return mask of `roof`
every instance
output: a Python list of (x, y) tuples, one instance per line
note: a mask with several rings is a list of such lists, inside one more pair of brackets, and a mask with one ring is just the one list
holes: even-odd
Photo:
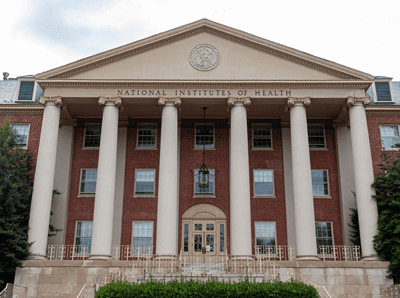
[[(13, 101), (15, 100), (16, 93), (18, 86), (18, 79), (16, 78), (9, 78), (5, 80), (0, 80), (0, 104), (34, 104), (38, 104), (39, 102), (39, 97), (44, 95), (44, 93), (41, 87), (35, 82), (36, 86), (36, 90), (35, 99), (34, 101), (26, 102), (17, 102)], [(33, 76), (21, 76), (21, 78), (33, 78)]]

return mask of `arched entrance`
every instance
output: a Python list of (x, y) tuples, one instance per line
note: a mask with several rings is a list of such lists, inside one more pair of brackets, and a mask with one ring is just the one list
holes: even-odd
[(226, 250), (226, 214), (219, 208), (210, 204), (198, 204), (186, 210), (182, 217), (182, 250), (183, 254), (198, 255), (202, 255), (202, 248), (205, 247), (207, 256), (225, 254)]

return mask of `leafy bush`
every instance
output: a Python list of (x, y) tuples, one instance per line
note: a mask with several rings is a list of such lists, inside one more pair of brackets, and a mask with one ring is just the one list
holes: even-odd
[(378, 227), (379, 232), (374, 239), (374, 247), (379, 256), (385, 260), (390, 261), (390, 264), (387, 272), (389, 273), (388, 278), (393, 278), (395, 284), (400, 284), (400, 159), (398, 159), (399, 155), (394, 155), (388, 156), (385, 152), (383, 156), (385, 164), (381, 165), (382, 173), (376, 175), (376, 179), (372, 186), (376, 188), (376, 193), (375, 197), (377, 201), (379, 214)]
[(224, 297), (235, 298), (260, 298), (277, 297), (284, 298), (301, 297), (310, 298), (319, 296), (315, 288), (303, 284), (299, 282), (290, 282), (286, 283), (280, 282), (269, 282), (255, 283), (251, 282), (247, 279), (242, 282), (220, 282), (215, 278), (205, 282), (193, 280), (185, 281), (171, 281), (167, 282), (151, 280), (147, 282), (139, 284), (129, 284), (126, 282), (114, 281), (107, 285), (98, 289), (96, 293), (96, 298), (132, 298), (136, 297), (145, 298), (168, 298), (176, 298), (180, 297), (191, 298), (220, 298)]

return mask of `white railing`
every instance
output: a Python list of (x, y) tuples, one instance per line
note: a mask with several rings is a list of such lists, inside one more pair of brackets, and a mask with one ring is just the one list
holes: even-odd
[(295, 251), (294, 246), (284, 245), (256, 245), (255, 247), (255, 251), (256, 255), (261, 256), (259, 255), (265, 256), (268, 260), (281, 261), (294, 261), (295, 259)]
[(48, 245), (47, 254), (47, 260), (84, 260), (88, 258), (90, 253), (89, 250), (89, 246), (87, 245)]
[(381, 296), (383, 298), (400, 298), (400, 284), (399, 284), (388, 287), (382, 287), (380, 288)]
[(342, 245), (328, 246), (320, 245), (319, 248), (319, 253), (318, 255), (321, 260), (326, 261), (360, 261), (361, 259), (360, 250), (360, 246), (346, 246)]
[(321, 298), (329, 298), (331, 297), (324, 286), (304, 277), (293, 270), (288, 269), (269, 260), (264, 255), (227, 255), (215, 256), (183, 255), (179, 257), (176, 255), (148, 255), (136, 258), (132, 261), (131, 265), (122, 267), (107, 275), (98, 277), (92, 282), (84, 285), (77, 298), (93, 298), (96, 290), (112, 281), (147, 282), (150, 278), (150, 274), (152, 280), (162, 280), (166, 281), (170, 280), (185, 281), (190, 279), (205, 280), (211, 276), (218, 277), (218, 280), (231, 281), (235, 282), (244, 280), (246, 278), (252, 282), (275, 281), (280, 281), (284, 282), (297, 281), (302, 282), (307, 285), (312, 286), (316, 289)]
[(153, 246), (151, 245), (114, 245), (113, 248), (113, 260), (134, 260), (135, 258), (142, 257), (148, 255), (152, 255), (153, 253)]

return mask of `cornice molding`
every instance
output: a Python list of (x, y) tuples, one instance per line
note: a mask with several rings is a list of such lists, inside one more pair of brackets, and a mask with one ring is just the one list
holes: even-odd
[(207, 20), (201, 20), (196, 22), (126, 45), (61, 67), (36, 75), (37, 79), (46, 78), (65, 78), (115, 62), (144, 52), (205, 32), (258, 50), (275, 56), (284, 59), (336, 76), (342, 79), (352, 80), (356, 79), (373, 80), (373, 76), (324, 59), (319, 58), (305, 53), (253, 35)]
[(178, 97), (160, 97), (158, 101), (158, 104), (163, 107), (164, 106), (169, 103), (171, 103), (177, 107), (180, 107), (181, 103), (181, 99)]
[(297, 97), (298, 98), (293, 97), (289, 97), (287, 102), (289, 107), (290, 108), (295, 105), (299, 105), (298, 104), (305, 106), (310, 106), (311, 104), (311, 102), (310, 97), (301, 97), (303, 98)]
[(398, 110), (391, 109), (385, 110), (372, 110), (366, 109), (366, 113), (368, 114), (372, 114), (389, 115), (396, 115), (400, 114), (400, 109)]
[(43, 114), (44, 109), (37, 109), (21, 108), (17, 108), (11, 109), (7, 108), (5, 109), (1, 107), (0, 108), (0, 114)]
[(346, 82), (340, 81), (318, 82), (312, 82), (308, 81), (302, 82), (291, 82), (289, 81), (275, 82), (239, 81), (194, 81), (169, 81), (165, 82), (155, 81), (154, 82), (148, 81), (113, 82), (107, 81), (102, 81), (98, 82), (94, 81), (64, 80), (39, 80), (38, 82), (41, 87), (46, 89), (50, 87), (57, 88), (106, 88), (110, 89), (115, 88), (279, 88), (302, 89), (362, 89), (367, 90), (370, 86), (372, 82)]
[(237, 98), (229, 97), (227, 103), (229, 107), (235, 106), (233, 105), (240, 103), (238, 104), (243, 104), (244, 107), (246, 107), (250, 106), (251, 102), (250, 97), (241, 97)]

